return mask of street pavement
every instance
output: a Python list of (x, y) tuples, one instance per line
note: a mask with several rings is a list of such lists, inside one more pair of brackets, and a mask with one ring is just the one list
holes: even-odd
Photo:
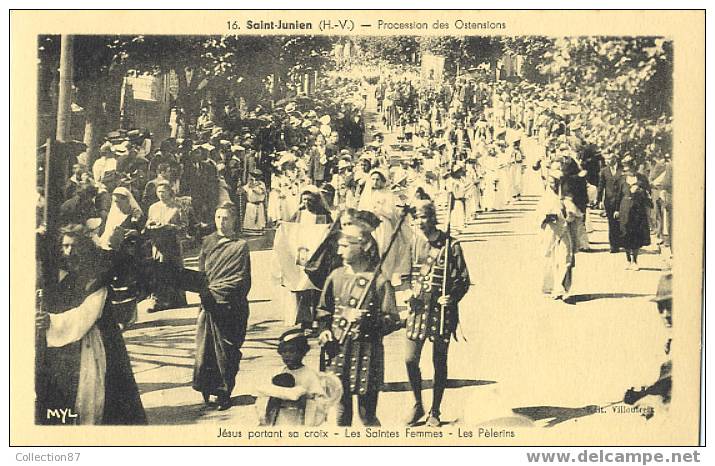
[[(541, 293), (542, 260), (535, 209), (543, 188), (538, 174), (526, 168), (523, 197), (502, 211), (481, 214), (460, 236), (473, 285), (461, 303), (460, 340), (450, 346), (449, 381), (442, 408), (443, 421), (450, 425), (564, 429), (640, 429), (646, 421), (640, 414), (613, 414), (609, 409), (602, 413), (595, 408), (620, 402), (626, 389), (652, 383), (657, 378), (666, 335), (652, 299), (664, 263), (652, 246), (642, 251), (640, 271), (627, 271), (624, 255), (608, 253), (607, 224), (597, 213), (589, 212), (592, 231), (589, 235), (594, 252), (577, 254), (572, 291), (574, 305), (552, 300)], [(231, 409), (220, 412), (203, 405), (200, 394), (191, 389), (195, 327), (199, 298), (189, 292), (189, 307), (147, 314), (140, 305), (139, 322), (124, 334), (139, 388), (150, 424), (224, 424), (249, 427), (257, 425), (254, 388), (283, 367), (276, 351), (278, 336), (285, 330), (283, 293), (272, 278), (272, 251), (257, 247), (251, 254), (253, 269), (253, 287), (249, 295), (251, 316)], [(404, 329), (385, 338), (386, 382), (378, 407), (378, 416), (384, 426), (398, 426), (413, 403), (403, 362)], [(431, 404), (431, 345), (425, 345), (422, 361), (426, 409)], [(523, 141), (529, 168), (538, 149), (534, 140)], [(314, 345), (305, 362), (317, 369), (319, 351)], [(186, 258), (186, 267), (196, 266), (196, 257)]]

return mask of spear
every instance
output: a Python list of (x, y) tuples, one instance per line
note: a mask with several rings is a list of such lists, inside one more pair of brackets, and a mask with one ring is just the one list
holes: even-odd
[[(393, 231), (386, 249), (383, 253), (378, 264), (375, 269), (359, 301), (355, 307), (357, 309), (362, 309), (363, 306), (367, 298), (369, 291), (375, 283), (378, 276), (382, 272), (382, 267), (396, 239), (407, 216), (411, 211), (410, 206), (406, 205), (402, 207), (402, 213), (394, 231)], [(339, 341), (341, 345), (343, 344), (345, 339), (352, 329), (355, 322), (352, 320), (343, 333)]]
[[(446, 234), (446, 239), (444, 249), (444, 268), (442, 280), (442, 286), (441, 295), (444, 299), (447, 293), (448, 265), (449, 253), (451, 246), (451, 217), (454, 206), (454, 199), (452, 191), (448, 192), (448, 214)], [(440, 307), (440, 337), (444, 332), (444, 328), (446, 305), (443, 303)]]

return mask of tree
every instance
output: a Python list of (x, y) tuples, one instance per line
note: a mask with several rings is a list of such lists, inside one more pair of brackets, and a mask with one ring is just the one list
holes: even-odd
[(492, 70), (496, 70), (496, 62), (502, 56), (503, 50), (502, 45), (498, 38), (485, 36), (441, 36), (435, 37), (423, 36), (418, 39), (421, 53), (429, 53), (444, 56), (450, 71), (456, 72), (458, 66), (460, 70), (472, 68), (482, 63), (489, 63)]
[[(255, 100), (267, 97), (265, 83), (270, 75), (278, 76), (279, 94), (285, 90), (286, 84), (307, 72), (318, 71), (328, 62), (328, 53), (332, 46), (332, 39), (322, 36), (184, 36), (172, 35), (98, 36), (82, 35), (75, 38), (75, 75), (76, 103), (84, 108), (87, 121), (85, 128), (88, 135), (88, 150), (91, 160), (96, 153), (100, 135), (119, 124), (121, 82), (130, 69), (141, 73), (157, 74), (173, 72), (177, 77), (178, 88), (176, 105), (185, 108), (189, 117), (198, 112), (203, 88), (220, 99), (233, 91), (245, 90), (245, 95)], [(56, 99), (53, 95), (59, 54), (59, 36), (41, 36), (39, 41), (41, 113), (56, 113)]]
[(556, 88), (565, 95), (570, 94), (581, 105), (583, 114), (588, 116), (599, 130), (608, 133), (608, 139), (618, 144), (622, 150), (631, 152), (634, 156), (639, 157), (655, 149), (654, 145), (661, 145), (657, 150), (670, 151), (670, 122), (672, 118), (672, 43), (662, 38), (653, 37), (570, 37), (553, 39), (543, 38), (529, 38), (518, 41), (507, 41), (507, 47), (522, 53), (530, 63), (536, 63), (538, 71), (549, 78)]
[(524, 60), (522, 67), (522, 76), (527, 80), (533, 82), (544, 83), (548, 80), (549, 76), (542, 71), (541, 66), (547, 59), (547, 54), (551, 52), (554, 46), (555, 39), (547, 37), (533, 36), (517, 36), (515, 37), (504, 37), (500, 39), (503, 51), (508, 54), (522, 56)]
[(383, 60), (392, 64), (402, 64), (413, 63), (419, 51), (419, 44), (418, 39), (414, 36), (402, 36), (380, 37), (379, 36), (365, 37), (360, 37), (354, 38), (355, 43), (360, 47), (368, 60)]

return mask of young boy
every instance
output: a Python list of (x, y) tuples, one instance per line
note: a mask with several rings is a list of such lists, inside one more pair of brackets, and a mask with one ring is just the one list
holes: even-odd
[(355, 221), (348, 225), (343, 225), (338, 243), (338, 253), (342, 258), (344, 266), (334, 270), (327, 279), (320, 300), (318, 315), (322, 330), (319, 336), (319, 342), (331, 359), (326, 370), (339, 378), (342, 384), (343, 392), (338, 408), (337, 425), (350, 426), (353, 420), (353, 395), (357, 396), (360, 419), (365, 426), (376, 426), (380, 424), (376, 416), (378, 395), (383, 382), (384, 368), (384, 349), (382, 341), (384, 336), (400, 328), (401, 321), (396, 308), (394, 290), (388, 280), (380, 275), (374, 277), (377, 256), (372, 250), (376, 245), (370, 233), (377, 227), (374, 223)]
[(303, 360), (310, 348), (303, 329), (292, 329), (284, 333), (279, 340), (278, 352), (285, 364), (284, 368), (267, 383), (258, 389), (260, 398), (257, 402), (260, 425), (295, 425), (316, 426), (325, 422), (328, 410), (341, 395), (341, 384), (337, 379), (329, 374), (320, 373), (303, 365)]

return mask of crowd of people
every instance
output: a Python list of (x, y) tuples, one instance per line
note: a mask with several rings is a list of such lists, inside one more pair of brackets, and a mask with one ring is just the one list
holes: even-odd
[[(149, 312), (186, 306), (186, 291), (197, 291), (201, 297), (193, 385), (207, 403), (229, 410), (250, 314), (251, 262), (246, 238), (275, 228), (276, 280), (292, 297), (287, 325), (297, 327), (282, 335), (278, 349), (287, 367), (260, 390), (268, 398), (260, 417), (264, 424), (324, 422), (329, 405), (337, 406), (337, 424), (352, 425), (353, 395), (358, 398), (359, 416), (365, 425), (377, 425), (376, 408), (384, 371), (383, 336), (406, 326), (406, 370), (415, 401), (406, 423), (440, 426), (440, 407), (447, 380), (447, 354), (459, 323), (458, 306), (471, 281), (457, 236), (483, 212), (506, 209), (523, 195), (523, 175), (530, 167), (541, 175), (543, 186), (539, 212), (545, 244), (544, 294), (568, 301), (576, 252), (589, 251), (588, 216), (602, 210), (608, 221), (611, 253), (624, 249), (629, 269), (637, 269), (639, 250), (656, 238), (660, 246), (669, 247), (672, 215), (669, 154), (654, 142), (644, 153), (626, 152), (630, 140), (620, 140), (585, 108), (549, 87), (464, 76), (452, 81), (425, 80), (405, 69), (372, 76), (326, 78), (318, 91), (245, 112), (228, 101), (222, 110), (205, 106), (195, 122), (187, 122), (178, 109), (171, 114), (172, 135), (155, 146), (151, 133), (139, 130), (109, 132), (95, 162), (80, 153), (67, 182), (60, 212), (62, 261), (60, 283), (46, 288), (37, 326), (45, 337), (38, 397), (40, 410), (76, 406), (82, 423), (139, 423), (146, 422), (120, 332), (135, 322), (138, 300), (150, 299)], [(420, 357), (426, 340), (433, 341), (434, 386), (431, 410), (423, 408)], [(307, 370), (302, 364), (311, 337), (321, 346), (321, 371)], [(201, 243), (198, 274), (183, 269), (184, 245)], [(539, 150), (529, 168), (521, 144), (528, 138)], [(115, 408), (128, 402), (139, 415), (128, 417)], [(438, 212), (446, 205), (448, 227), (441, 230)], [(367, 105), (374, 105), (379, 119), (367, 121)], [(57, 246), (47, 243), (38, 249), (52, 255)], [(294, 243), (299, 237), (309, 237), (311, 245)], [(401, 304), (400, 292), (408, 295), (406, 309)]]

